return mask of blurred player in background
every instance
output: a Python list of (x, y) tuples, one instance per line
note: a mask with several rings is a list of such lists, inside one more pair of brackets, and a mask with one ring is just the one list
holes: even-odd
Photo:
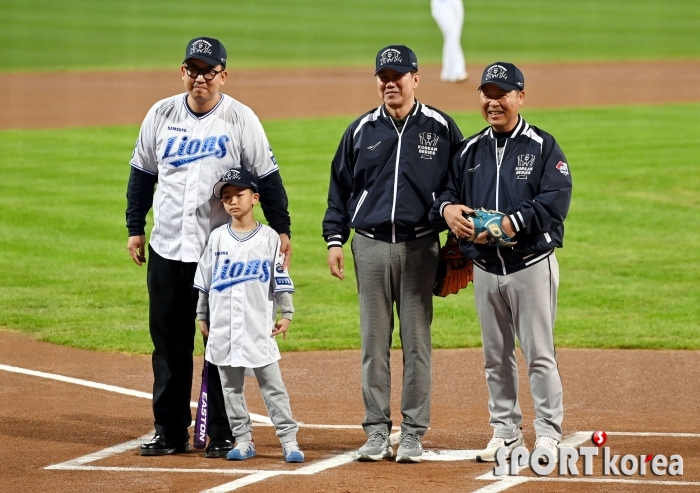
[(431, 0), (431, 13), (442, 33), (444, 38), (442, 62), (441, 80), (445, 82), (460, 82), (466, 80), (468, 76), (466, 69), (464, 56), (461, 44), (461, 36), (464, 18), (464, 9), (462, 0)]

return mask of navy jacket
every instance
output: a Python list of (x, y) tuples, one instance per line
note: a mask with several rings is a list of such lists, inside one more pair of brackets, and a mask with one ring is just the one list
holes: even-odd
[(327, 209), (323, 222), (323, 234), (329, 246), (342, 246), (347, 240), (352, 227), (357, 233), (385, 242), (404, 242), (433, 233), (427, 216), (431, 206), (446, 184), (451, 154), (463, 138), (459, 128), (449, 116), (433, 108), (417, 102), (405, 121), (403, 128), (399, 131), (383, 105), (363, 115), (352, 123), (345, 132), (332, 162)]
[(491, 126), (466, 139), (454, 156), (446, 189), (434, 203), (430, 213), (431, 222), (436, 229), (445, 225), (442, 213), (445, 206), (451, 204), (463, 204), (475, 209), (481, 207), (500, 211), (508, 215), (516, 231), (517, 244), (512, 247), (500, 247), (476, 244), (465, 240), (460, 241), (460, 249), (465, 256), (474, 260), (475, 265), (493, 274), (504, 275), (518, 271), (542, 260), (551, 254), (554, 248), (563, 246), (564, 228), (563, 224), (569, 209), (572, 191), (572, 180), (567, 160), (553, 137), (539, 128), (530, 126), (521, 116), (511, 136), (507, 139), (501, 163), (497, 164), (496, 141)]

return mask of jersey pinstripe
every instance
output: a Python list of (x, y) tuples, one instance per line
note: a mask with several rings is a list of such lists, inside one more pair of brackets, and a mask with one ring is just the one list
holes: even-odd
[(154, 199), (154, 225), (150, 238), (150, 244), (158, 254), (167, 259), (188, 262), (198, 262), (211, 231), (229, 220), (220, 201), (212, 195), (213, 186), (230, 168), (245, 167), (260, 179), (278, 170), (277, 164), (260, 121), (251, 109), (227, 95), (223, 95), (215, 108), (203, 116), (194, 115), (186, 103), (187, 93), (160, 100), (150, 109), (143, 122), (130, 163), (134, 168), (159, 177)]
[(195, 274), (194, 287), (208, 294), (210, 315), (209, 338), (206, 349), (206, 360), (216, 365), (253, 368), (264, 366), (280, 359), (278, 347), (274, 338), (270, 337), (275, 321), (277, 308), (274, 293), (294, 291), (293, 283), (287, 271), (282, 269), (282, 259), (279, 255), (280, 243), (278, 234), (266, 225), (259, 224), (254, 232), (241, 240), (227, 223), (213, 231)]

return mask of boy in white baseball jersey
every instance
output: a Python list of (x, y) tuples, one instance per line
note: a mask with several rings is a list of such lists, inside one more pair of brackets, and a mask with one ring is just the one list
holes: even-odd
[[(194, 287), (200, 290), (197, 317), (202, 332), (208, 334), (205, 357), (208, 362), (218, 366), (225, 401), (226, 411), (236, 445), (227, 455), (228, 460), (243, 460), (256, 456), (251, 424), (244, 396), (244, 374), (247, 367), (254, 371), (270, 417), (276, 428), (287, 462), (304, 462), (304, 455), (295, 440), (299, 425), (293, 420), (288, 395), (283, 382), (278, 362), (280, 356), (275, 337), (280, 334), (286, 335), (294, 311), (291, 294), (295, 289), (280, 256), (280, 237), (273, 229), (254, 220), (253, 207), (259, 200), (257, 180), (253, 174), (243, 168), (229, 170), (214, 188), (214, 197), (220, 197), (226, 211), (232, 218), (231, 222), (212, 231), (195, 275)], [(276, 314), (278, 306), (282, 314), (281, 320), (276, 321)]]

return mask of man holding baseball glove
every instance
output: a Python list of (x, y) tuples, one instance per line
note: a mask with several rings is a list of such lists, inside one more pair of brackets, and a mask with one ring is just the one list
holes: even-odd
[(481, 327), (489, 401), (490, 423), (494, 429), (493, 438), (477, 456), (478, 461), (494, 461), (497, 449), (505, 445), (508, 456), (511, 450), (524, 444), (520, 426), (522, 419), (518, 398), (518, 376), (515, 354), (515, 336), (519, 340), (527, 362), (530, 387), (536, 412), (534, 427), (537, 437), (535, 447), (548, 447), (558, 456), (557, 449), (562, 436), (562, 389), (553, 340), (559, 272), (554, 249), (563, 246), (564, 222), (571, 202), (572, 182), (566, 159), (553, 136), (528, 124), (518, 112), (525, 99), (524, 76), (512, 63), (496, 62), (484, 70), (479, 90), (481, 113), (490, 126), (464, 141), (454, 159), (447, 188), (434, 203), (430, 216), (435, 227), (446, 223), (458, 239), (460, 252), (474, 264), (474, 297)]

